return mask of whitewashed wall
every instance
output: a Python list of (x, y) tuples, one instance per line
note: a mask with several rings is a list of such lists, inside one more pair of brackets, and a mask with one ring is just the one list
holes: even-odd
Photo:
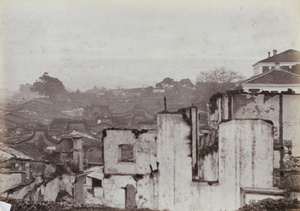
[(189, 136), (190, 128), (182, 118), (180, 114), (158, 114), (157, 160), (159, 162), (158, 191), (158, 205), (157, 209), (162, 210), (166, 209), (171, 210), (202, 210), (231, 211), (237, 209), (241, 206), (241, 198), (240, 187), (272, 188), (273, 184), (273, 144), (272, 125), (262, 120), (235, 120), (220, 124), (219, 143), (219, 183), (212, 184), (196, 182), (192, 182), (192, 169), (190, 153), (191, 152)]

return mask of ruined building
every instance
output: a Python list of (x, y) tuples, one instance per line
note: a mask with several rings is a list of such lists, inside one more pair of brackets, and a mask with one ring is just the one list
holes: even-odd
[[(1, 196), (22, 199), (87, 203), (119, 208), (147, 208), (155, 210), (188, 210), (229, 211), (236, 210), (251, 201), (267, 198), (280, 198), (286, 196), (286, 190), (292, 198), (300, 198), (299, 150), (300, 112), (299, 106), (300, 76), (278, 66), (242, 82), (238, 88), (221, 93), (217, 93), (210, 99), (210, 114), (208, 118), (208, 127), (202, 127), (198, 108), (192, 106), (175, 112), (164, 111), (157, 114), (155, 127), (151, 129), (106, 128), (100, 136), (89, 131), (83, 122), (68, 122), (63, 129), (54, 125), (50, 131), (40, 131), (31, 137), (8, 147), (2, 147), (0, 151), (2, 161), (8, 164), (1, 167), (0, 178), (5, 178), (7, 186), (1, 187)], [(44, 158), (28, 156), (28, 151), (18, 152), (18, 145), (29, 142), (35, 148), (44, 150)], [(58, 135), (56, 129), (61, 129)]]
[(273, 182), (276, 187), (292, 189), (296, 191), (300, 191), (300, 173), (299, 168), (300, 164), (299, 160), (300, 156), (299, 132), (300, 128), (300, 111), (299, 107), (300, 99), (300, 75), (295, 74), (276, 66), (275, 69), (268, 71), (244, 81), (239, 88), (222, 93), (218, 93), (211, 98), (212, 108), (212, 113), (210, 121), (212, 128), (217, 128), (220, 122), (236, 119), (262, 119), (270, 121), (273, 125), (274, 149), (274, 161)]

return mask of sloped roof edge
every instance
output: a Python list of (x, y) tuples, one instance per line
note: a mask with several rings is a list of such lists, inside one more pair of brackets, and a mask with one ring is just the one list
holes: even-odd
[(259, 61), (252, 65), (252, 66), (256, 66), (258, 63), (265, 62), (296, 62), (300, 62), (300, 51), (298, 51), (293, 49), (289, 49), (285, 51), (280, 53), (264, 59)]
[[(274, 83), (267, 82), (267, 81), (264, 83), (269, 84), (300, 84), (300, 75), (286, 70), (281, 69), (277, 70), (273, 69), (274, 70), (267, 71), (258, 75), (252, 77), (242, 82), (241, 85), (246, 84), (248, 84), (255, 81), (256, 80), (261, 79), (268, 76), (269, 75), (271, 75), (272, 80), (278, 81)], [(290, 81), (286, 82), (288, 81), (283, 82), (285, 77), (282, 76), (287, 76)], [(267, 78), (264, 80), (268, 80)], [(277, 82), (279, 81), (280, 83)], [(298, 80), (297, 78), (298, 76)], [(281, 79), (282, 77), (282, 81)], [(280, 74), (282, 75), (279, 75)]]

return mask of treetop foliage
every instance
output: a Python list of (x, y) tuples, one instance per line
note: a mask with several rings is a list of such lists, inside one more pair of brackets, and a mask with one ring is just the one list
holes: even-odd
[(156, 88), (171, 88), (176, 86), (181, 87), (193, 88), (194, 86), (194, 85), (191, 81), (191, 80), (187, 78), (185, 79), (183, 79), (178, 82), (179, 81), (173, 81), (175, 80), (169, 77), (166, 78), (162, 80), (164, 81), (162, 81), (156, 84)]
[(219, 68), (215, 68), (214, 70), (205, 71), (201, 72), (200, 73), (197, 78), (197, 82), (210, 82), (222, 84), (229, 83), (234, 83), (243, 79), (244, 77), (239, 74), (238, 72), (229, 70), (223, 67)]
[(47, 96), (52, 99), (56, 98), (58, 95), (63, 93), (66, 92), (65, 86), (63, 84), (58, 78), (50, 77), (46, 71), (32, 86), (30, 89), (31, 91), (36, 92), (41, 95), (43, 96)]
[(196, 94), (199, 100), (204, 102), (208, 102), (211, 96), (216, 93), (221, 92), (232, 89), (236, 87), (236, 83), (244, 78), (244, 77), (237, 72), (229, 70), (223, 67), (219, 68), (215, 68), (214, 70), (205, 71), (201, 72), (200, 73), (197, 78), (197, 82), (196, 86), (197, 90), (197, 94)]

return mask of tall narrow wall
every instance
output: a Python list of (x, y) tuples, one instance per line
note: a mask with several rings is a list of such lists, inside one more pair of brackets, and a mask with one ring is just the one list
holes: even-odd
[(161, 210), (167, 209), (168, 210), (188, 210), (187, 204), (192, 196), (190, 194), (190, 187), (192, 179), (192, 170), (190, 130), (190, 126), (184, 121), (181, 114), (158, 114), (158, 125), (157, 148), (157, 162), (159, 163), (158, 186), (158, 209)]
[(224, 191), (224, 205), (229, 208), (234, 204), (234, 209), (239, 208), (241, 200), (240, 195), (240, 187), (263, 188), (273, 188), (273, 144), (272, 125), (262, 120), (232, 120), (232, 121), (220, 124), (219, 133), (219, 183), (222, 187), (222, 191), (226, 190), (226, 194)]

